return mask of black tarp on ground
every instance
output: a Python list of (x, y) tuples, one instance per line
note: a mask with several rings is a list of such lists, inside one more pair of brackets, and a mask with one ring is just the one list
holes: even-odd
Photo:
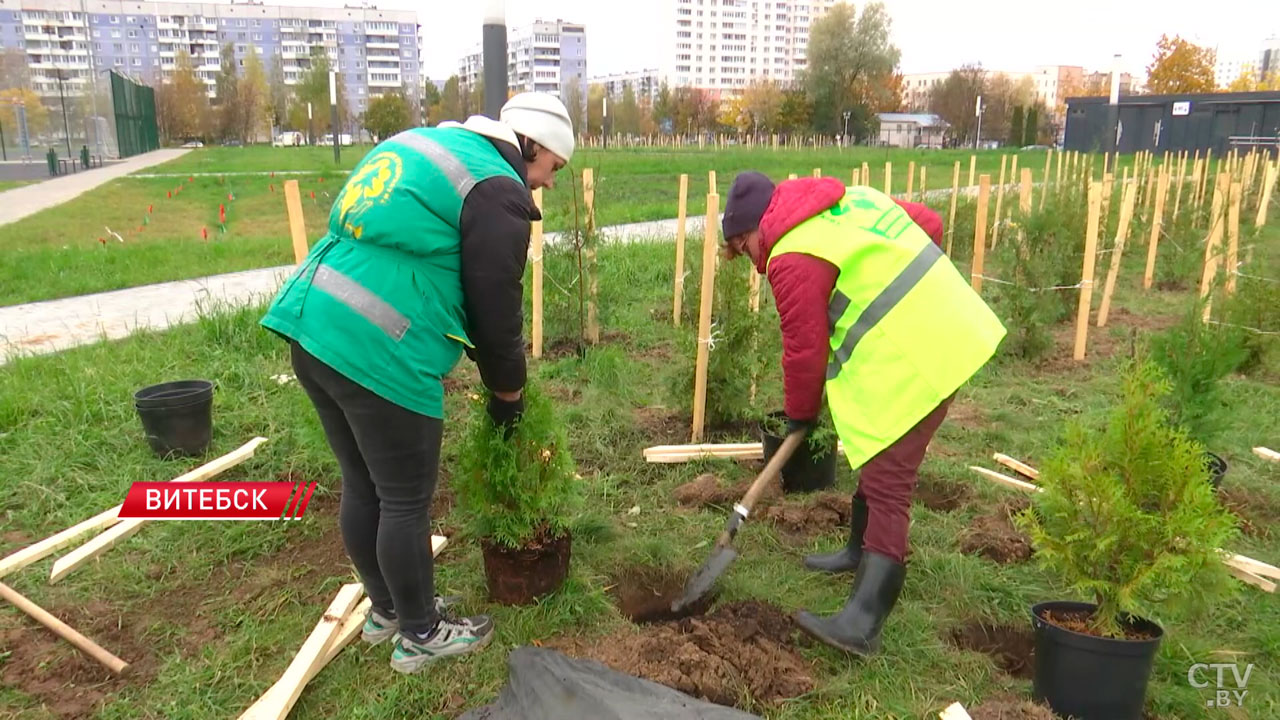
[(458, 720), (761, 720), (758, 716), (696, 699), (660, 684), (617, 672), (595, 661), (572, 659), (554, 650), (523, 646), (513, 651), (508, 658), (509, 679), (494, 703), (464, 714)]

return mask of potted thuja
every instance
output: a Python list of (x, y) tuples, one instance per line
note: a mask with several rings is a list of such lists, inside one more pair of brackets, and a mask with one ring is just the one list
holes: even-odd
[(1216, 597), (1230, 589), (1230, 580), (1218, 550), (1236, 535), (1235, 520), (1216, 501), (1204, 461), (1204, 449), (1169, 419), (1162, 405), (1170, 386), (1156, 365), (1145, 360), (1134, 360), (1122, 372), (1122, 394), (1102, 430), (1078, 422), (1069, 427), (1059, 448), (1042, 469), (1033, 505), (1017, 517), (1018, 525), (1030, 535), (1040, 564), (1084, 598), (1084, 602), (1043, 602), (1031, 608), (1035, 640), (1034, 694), (1061, 716), (1085, 720), (1140, 720), (1151, 670), (1164, 630), (1155, 620), (1206, 610)]
[(470, 533), (481, 545), (490, 600), (509, 605), (527, 604), (558, 589), (567, 577), (571, 552), (570, 524), (580, 504), (580, 487), (564, 431), (548, 401), (534, 388), (525, 388), (525, 409), (518, 423), (510, 430), (495, 426), (487, 411), (485, 401), (478, 395), (471, 395), (472, 415), (459, 464), (461, 472), (453, 481), (458, 499), (458, 506)]

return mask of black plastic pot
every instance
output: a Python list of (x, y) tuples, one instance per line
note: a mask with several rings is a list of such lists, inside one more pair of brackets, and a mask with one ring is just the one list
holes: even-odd
[[(837, 448), (837, 440), (833, 439), (823, 456), (815, 460), (811, 443), (807, 439), (800, 443), (789, 460), (782, 468), (782, 486), (784, 493), (808, 492), (826, 489), (834, 485), (836, 476)], [(784, 437), (772, 434), (767, 428), (768, 422), (760, 425), (765, 462), (768, 462), (782, 444)], [(784, 412), (774, 412), (770, 417), (781, 421), (785, 427), (786, 417)]]
[(177, 455), (195, 456), (203, 454), (211, 442), (213, 383), (202, 380), (187, 380), (160, 384), (141, 389), (134, 394), (134, 401), (149, 445), (156, 454), (162, 457)]
[(1219, 488), (1223, 479), (1229, 467), (1227, 462), (1219, 456), (1210, 452), (1206, 452), (1206, 466), (1210, 473), (1210, 481), (1215, 490)]
[(1094, 611), (1096, 605), (1080, 602), (1046, 602), (1031, 607), (1035, 639), (1034, 698), (1047, 703), (1056, 714), (1076, 720), (1141, 720), (1146, 690), (1163, 630), (1153, 622), (1139, 618), (1130, 619), (1129, 627), (1153, 635), (1150, 640), (1135, 640), (1104, 638), (1076, 632), (1053, 625), (1041, 616), (1046, 611)]

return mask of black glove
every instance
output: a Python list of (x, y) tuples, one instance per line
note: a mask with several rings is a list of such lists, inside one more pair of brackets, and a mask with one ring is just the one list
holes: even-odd
[(495, 395), (491, 395), (487, 407), (488, 413), (495, 426), (503, 428), (505, 440), (510, 438), (525, 409), (523, 396), (513, 401), (502, 400)]
[(788, 417), (788, 435), (792, 434), (798, 431), (809, 432), (815, 427), (817, 423), (816, 419), (804, 420), (799, 420)]

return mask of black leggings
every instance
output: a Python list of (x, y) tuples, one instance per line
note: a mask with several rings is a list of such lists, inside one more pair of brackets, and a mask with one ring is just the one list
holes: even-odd
[(443, 421), (407, 410), (360, 386), (309, 354), (295, 342), (291, 344), (292, 363), (298, 380), (316, 408), (329, 443), (339, 463), (343, 478), (339, 520), (345, 548), (356, 568), (373, 606), (386, 615), (394, 612), (402, 630), (421, 633), (432, 630), (438, 619), (434, 604), (433, 557), (430, 548), (430, 505), (437, 481)]

